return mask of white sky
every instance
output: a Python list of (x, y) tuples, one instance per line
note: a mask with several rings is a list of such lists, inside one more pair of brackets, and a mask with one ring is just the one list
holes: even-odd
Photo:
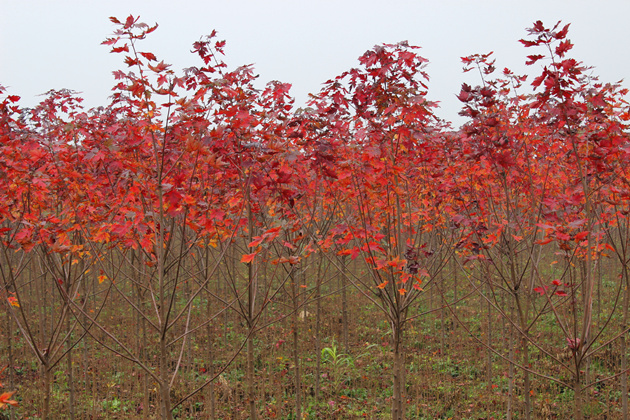
[(122, 20), (131, 13), (149, 24), (158, 23), (159, 27), (139, 49), (152, 52), (177, 70), (199, 64), (198, 59), (189, 52), (194, 41), (216, 29), (219, 38), (227, 41), (225, 60), (231, 68), (253, 62), (262, 87), (270, 79), (291, 83), (297, 107), (303, 105), (309, 92), (317, 92), (325, 81), (358, 64), (357, 57), (375, 45), (408, 40), (410, 44), (421, 46), (420, 54), (429, 60), (429, 98), (441, 102), (438, 115), (459, 125), (465, 120), (457, 115), (461, 105), (455, 97), (463, 81), (476, 85), (480, 80), (472, 73), (462, 74), (460, 56), (494, 51), (499, 70), (507, 66), (519, 74), (536, 74), (540, 66), (525, 68), (525, 56), (539, 52), (518, 43), (535, 20), (542, 20), (548, 28), (560, 20), (570, 24), (569, 37), (575, 45), (571, 56), (595, 68), (594, 72), (603, 82), (615, 82), (627, 77), (630, 70), (630, 0), (418, 0), (414, 1), (382, 0), (332, 1), (326, 0), (294, 1), (270, 0), (187, 0), (173, 1), (151, 0), (54, 0), (0, 0), (0, 83), (8, 88), (8, 93), (22, 96), (21, 105), (32, 106), (40, 100), (38, 95), (50, 89), (68, 88), (81, 92), (87, 106), (105, 105), (114, 82), (111, 71), (125, 68), (120, 54), (109, 54), (109, 47), (99, 44), (116, 29), (107, 17), (115, 16)]

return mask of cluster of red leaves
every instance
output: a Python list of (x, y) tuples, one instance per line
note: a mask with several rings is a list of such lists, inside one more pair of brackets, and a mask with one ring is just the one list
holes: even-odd
[[(519, 93), (527, 78), (505, 69), (501, 77), (491, 80), (495, 67), (489, 55), (475, 55), (463, 59), (467, 70), (477, 67), (483, 75), (482, 85), (474, 88), (464, 84), (458, 97), (465, 104), (461, 114), (470, 117), (461, 134), (462, 169), (456, 194), (460, 194), (463, 210), (454, 220), (469, 231), (466, 240), (459, 243), (475, 255), (490, 247), (500, 247), (507, 252), (528, 252), (532, 246), (557, 246), (557, 254), (568, 260), (585, 257), (588, 252), (592, 259), (615, 248), (604, 241), (606, 226), (614, 217), (624, 205), (618, 198), (627, 190), (628, 168), (626, 163), (628, 142), (627, 122), (630, 117), (625, 99), (626, 90), (617, 85), (600, 83), (586, 72), (587, 68), (575, 60), (566, 56), (572, 45), (567, 38), (568, 26), (547, 28), (539, 21), (528, 31), (534, 40), (520, 40), (527, 47), (540, 47), (544, 54), (529, 55), (527, 65), (545, 61), (541, 74), (530, 83), (535, 93), (527, 95)], [(560, 286), (550, 282), (533, 289), (542, 295), (551, 286), (557, 296), (567, 296), (565, 289), (555, 290)]]
[(253, 69), (247, 65), (230, 71), (221, 59), (226, 44), (213, 34), (192, 46), (202, 63), (178, 75), (152, 53), (138, 50), (139, 42), (156, 29), (131, 16), (123, 21), (111, 18), (120, 28), (103, 43), (122, 56), (128, 70), (117, 71), (111, 104), (87, 111), (70, 91), (52, 91), (35, 109), (19, 109), (17, 96), (6, 96), (0, 104), (0, 212), (3, 246), (29, 252), (36, 247), (72, 258), (116, 245), (143, 250), (148, 265), (176, 229), (186, 229), (191, 242), (200, 246), (249, 234), (244, 212), (254, 212), (260, 233), (240, 261), (250, 264), (266, 256), (271, 242), (283, 240), (271, 263), (297, 265), (302, 257), (316, 250), (363, 258), (374, 270), (373, 289), (421, 292), (420, 283), (440, 270), (439, 250), (454, 249), (469, 262), (486, 259), (485, 249), (507, 245), (515, 253), (522, 244), (555, 245), (564, 256), (605, 252), (603, 228), (592, 219), (593, 206), (600, 206), (602, 218), (611, 217), (614, 204), (627, 199), (628, 115), (622, 88), (593, 81), (582, 64), (566, 56), (571, 49), (567, 26), (547, 29), (538, 21), (529, 32), (533, 39), (521, 41), (527, 47), (543, 47), (543, 54), (528, 55), (528, 64), (547, 63), (530, 84), (536, 91), (528, 95), (515, 93), (527, 80), (505, 69), (500, 78), (492, 79), (495, 69), (490, 53), (463, 58), (466, 69), (479, 68), (484, 83), (475, 87), (464, 84), (458, 96), (470, 121), (458, 132), (451, 131), (433, 113), (434, 104), (427, 100), (427, 60), (417, 55), (416, 48), (405, 43), (379, 45), (359, 58), (360, 65), (327, 82), (306, 109), (293, 110), (288, 84), (272, 82), (262, 91), (255, 88)]

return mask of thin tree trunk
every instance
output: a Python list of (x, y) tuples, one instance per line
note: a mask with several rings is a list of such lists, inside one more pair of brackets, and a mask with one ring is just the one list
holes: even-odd
[[(488, 282), (488, 294), (486, 303), (487, 307), (487, 323), (486, 346), (486, 365), (486, 374), (487, 388), (488, 396), (490, 396), (492, 389), (492, 369), (493, 355), (491, 350), (492, 342), (492, 316), (490, 299), (491, 295), (490, 286)], [(490, 282), (489, 277), (486, 281)]]
[[(226, 269), (224, 287), (224, 298), (226, 302), (228, 302), (230, 293), (229, 288), (230, 276), (236, 281), (237, 280), (236, 269), (236, 248), (231, 244), (227, 244), (230, 248), (227, 252), (229, 256), (229, 264), (226, 264)], [(224, 329), (223, 333), (224, 341), (224, 349), (227, 350), (228, 348), (228, 337), (229, 319), (229, 315), (230, 311), (226, 310), (224, 312)]]
[(298, 312), (299, 305), (297, 293), (297, 287), (296, 280), (292, 273), (291, 277), (292, 283), (292, 299), (294, 305), (292, 319), (293, 341), (293, 354), (295, 369), (295, 401), (296, 419), (302, 419), (301, 410), (301, 388), (300, 365), (299, 349)]
[[(248, 262), (248, 291), (247, 322), (248, 328), (247, 351), (247, 394), (250, 416), (250, 420), (256, 420), (257, 416), (256, 407), (256, 402), (254, 376), (254, 344), (253, 342), (254, 336), (253, 332), (254, 328), (253, 322), (254, 318), (255, 292), (256, 293), (255, 281), (254, 262)], [(253, 241), (254, 231), (254, 227), (253, 214), (251, 208), (251, 202), (248, 189), (248, 222), (249, 242)]]
[[(588, 181), (588, 175), (582, 172), (582, 167), (578, 166), (580, 176), (585, 199), (584, 208), (585, 217), (587, 221), (587, 247), (586, 258), (584, 264), (584, 309), (581, 336), (582, 336), (581, 345), (578, 349), (580, 356), (576, 365), (575, 380), (575, 394), (576, 420), (582, 420), (582, 399), (583, 397), (581, 371), (582, 366), (586, 364), (585, 368), (588, 376), (588, 370), (590, 363), (590, 358), (584, 358), (586, 350), (590, 344), (593, 316), (592, 312), (593, 306), (594, 283), (593, 274), (593, 265), (591, 249), (593, 242), (593, 217), (591, 209), (590, 192)], [(574, 141), (573, 146), (575, 156), (579, 156), (577, 151), (577, 147)]]
[[(138, 313), (140, 333), (139, 340), (139, 347), (138, 351), (140, 360), (147, 365), (149, 362), (147, 338), (147, 322), (145, 318)], [(149, 418), (150, 414), (150, 398), (149, 383), (148, 385), (149, 378), (147, 373), (141, 370), (142, 380), (142, 390), (143, 400), (142, 415), (145, 420)], [(144, 282), (146, 275), (144, 271), (145, 265), (144, 258), (141, 252), (137, 254), (138, 262), (138, 266), (142, 268), (138, 274), (138, 283)], [(145, 305), (143, 301), (147, 292), (147, 291), (138, 286), (137, 290), (138, 300), (138, 306), (139, 310), (145, 313), (144, 309)]]
[[(50, 398), (51, 400), (50, 385), (51, 373), (47, 365), (48, 355), (46, 354), (51, 349), (44, 349), (44, 356), (45, 360), (41, 363), (41, 367), (43, 375), (43, 389), (44, 395), (42, 416), (42, 420), (46, 420), (49, 418), (50, 410)], [(39, 288), (39, 296), (41, 304), (40, 317), (41, 343), (47, 343), (46, 336), (48, 314), (47, 313), (47, 298), (48, 294), (46, 289), (47, 277), (45, 273), (41, 277), (41, 284)], [(32, 269), (30, 272), (30, 276), (34, 275)], [(52, 326), (55, 323), (51, 322)]]
[(393, 363), (393, 390), (392, 413), (392, 420), (400, 420), (404, 419), (403, 401), (404, 387), (403, 377), (404, 365), (404, 359), (402, 353), (402, 326), (400, 320), (392, 324), (394, 346)]
[[(149, 407), (150, 401), (149, 394), (148, 379), (148, 375), (146, 372), (142, 372), (143, 403), (143, 417), (148, 420), (149, 416)], [(142, 349), (140, 355), (141, 359), (144, 363), (148, 363), (147, 339), (146, 322), (143, 316), (141, 320), (142, 340)]]
[(250, 419), (255, 420), (257, 417), (255, 398), (254, 369), (254, 347), (252, 330), (251, 327), (249, 331), (249, 336), (247, 340), (247, 384), (248, 382), (247, 390), (247, 394), (248, 404), (250, 415)]
[[(514, 376), (515, 372), (514, 363), (514, 349), (515, 345), (514, 341), (514, 336), (515, 332), (514, 325), (510, 322), (509, 331), (509, 337), (508, 341), (509, 351), (508, 384), (508, 397), (506, 415), (506, 420), (512, 420), (512, 413), (513, 409), (512, 405), (514, 396)], [(510, 314), (513, 314), (513, 304), (510, 299)]]
[[(14, 390), (14, 366), (13, 357), (12, 340), (13, 336), (12, 325), (12, 320), (9, 312), (11, 308), (7, 308), (6, 314), (7, 336), (7, 341), (8, 363), (8, 384), (9, 390)], [(9, 410), (9, 415), (10, 419), (13, 420), (14, 416), (13, 410)]]
[[(517, 291), (515, 295), (516, 308), (518, 312), (521, 334), (520, 344), (522, 355), (522, 366), (529, 367), (529, 347), (526, 335), (528, 334), (526, 318), (521, 302), (520, 296)], [(526, 420), (531, 420), (532, 411), (531, 393), (530, 395), (531, 383), (530, 374), (528, 370), (523, 370), (524, 379), (523, 392), (525, 400), (525, 411), (524, 415)]]
[(320, 335), (321, 331), (321, 310), (322, 312), (321, 303), (321, 270), (322, 260), (320, 256), (320, 263), (318, 269), (316, 281), (316, 293), (315, 297), (316, 301), (316, 314), (315, 337), (316, 372), (315, 381), (315, 398), (316, 402), (319, 402), (320, 396), (320, 389), (321, 385), (320, 381), (321, 373), (321, 339)]
[[(206, 326), (207, 344), (207, 360), (206, 362), (208, 375), (210, 378), (214, 377), (214, 363), (213, 338), (212, 323), (208, 322)], [(214, 420), (216, 418), (215, 383), (213, 380), (208, 387), (207, 399), (209, 403), (209, 417)], [(206, 306), (207, 314), (207, 318), (211, 319), (212, 314), (211, 301), (212, 296), (208, 289)], [(208, 258), (207, 258), (209, 251), (206, 246), (206, 270), (208, 270)], [(206, 280), (207, 278), (207, 272), (206, 274)]]
[(42, 364), (42, 368), (44, 377), (43, 385), (44, 395), (42, 413), (42, 420), (47, 420), (50, 415), (50, 403), (51, 395), (50, 391), (51, 379), (51, 371), (46, 364)]
[(576, 374), (574, 384), (574, 420), (583, 420), (582, 403), (582, 397), (583, 391), (581, 383), (581, 376), (579, 370)]
[[(622, 373), (621, 378), (622, 414), (624, 420), (628, 420), (628, 376), (627, 372), (628, 366), (627, 348), (626, 337), (626, 332), (620, 337), (621, 351), (621, 369)], [(629, 283), (627, 267), (624, 264), (623, 271), (623, 279), (625, 287), (623, 299), (623, 315), (622, 328), (623, 330), (627, 329), (628, 323), (628, 318), (630, 302), (630, 291), (628, 288)]]
[[(70, 420), (75, 420), (75, 396), (73, 368), (73, 351), (70, 347), (66, 356), (67, 364), (68, 377), (69, 397), (69, 403), (68, 412)], [(69, 315), (66, 319), (67, 328), (69, 332), (71, 327), (70, 323), (70, 319)], [(70, 337), (65, 344), (69, 347), (72, 345), (71, 341)]]
[(438, 275), (437, 281), (439, 282), (440, 288), (440, 331), (441, 329), (440, 338), (440, 355), (442, 358), (445, 354), (446, 328), (445, 317), (445, 304), (446, 298), (444, 292), (443, 285), (444, 287), (443, 278), (441, 272)]
[(347, 258), (345, 255), (342, 259), (342, 274), (341, 278), (342, 286), (342, 329), (344, 350), (345, 354), (349, 354), (349, 345), (348, 310), (347, 289), (348, 283), (346, 262)]
[[(531, 380), (529, 371), (525, 369), (524, 374), (524, 387), (523, 391), (525, 395), (525, 419), (530, 420), (532, 415), (533, 410), (531, 398)], [(529, 362), (529, 347), (526, 339), (523, 339), (522, 347), (523, 355), (523, 366), (528, 366)]]
[(168, 351), (166, 345), (166, 341), (165, 334), (162, 332), (160, 340), (160, 385), (159, 383), (161, 402), (161, 413), (162, 419), (169, 420), (173, 420), (172, 413), (170, 391), (170, 387), (168, 367)]

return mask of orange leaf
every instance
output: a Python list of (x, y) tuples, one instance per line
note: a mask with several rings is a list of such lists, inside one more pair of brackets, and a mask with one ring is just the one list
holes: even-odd
[(248, 247), (253, 248), (251, 247), (256, 247), (262, 243), (264, 239), (262, 236), (258, 236), (260, 237), (256, 237), (253, 241), (248, 244)]
[(14, 391), (10, 391), (12, 392), (6, 392), (0, 395), (0, 408), (2, 408), (8, 404), (8, 405), (17, 406), (18, 402), (14, 400), (10, 400), (11, 396), (16, 392)]
[(392, 267), (399, 269), (399, 270), (403, 268), (406, 262), (406, 260), (401, 260), (397, 255), (395, 259), (389, 260), (385, 262), (387, 266)]
[(402, 273), (400, 276), (401, 282), (404, 284), (410, 279), (412, 275), (408, 273)]
[(98, 276), (98, 278), (99, 284), (106, 280), (107, 278), (107, 276), (103, 275), (102, 275)]
[(584, 239), (588, 236), (589, 232), (588, 231), (585, 231), (578, 233), (575, 235), (575, 239), (578, 241), (580, 241)]
[(241, 262), (244, 263), (251, 263), (255, 257), (257, 253), (254, 253), (250, 254), (246, 254), (241, 258)]
[(407, 292), (405, 288), (400, 288), (399, 291), (400, 294), (403, 295)]
[(376, 270), (380, 270), (386, 267), (386, 260), (384, 259), (375, 259), (375, 268)]
[(382, 283), (377, 286), (380, 289), (384, 289), (388, 283), (388, 281), (386, 281)]
[(183, 199), (184, 203), (190, 205), (194, 205), (196, 202), (195, 198), (190, 195), (186, 194)]

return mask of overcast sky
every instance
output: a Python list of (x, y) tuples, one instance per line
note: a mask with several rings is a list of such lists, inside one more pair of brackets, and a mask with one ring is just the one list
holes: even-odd
[(141, 16), (141, 21), (160, 25), (140, 49), (154, 53), (177, 70), (200, 64), (190, 51), (193, 42), (216, 28), (219, 38), (227, 41), (225, 60), (230, 67), (253, 63), (261, 85), (273, 79), (291, 83), (297, 107), (303, 105), (309, 92), (317, 92), (325, 81), (358, 64), (357, 57), (375, 45), (408, 40), (410, 44), (421, 46), (420, 54), (429, 60), (429, 98), (440, 102), (439, 116), (460, 125), (464, 120), (457, 115), (460, 105), (456, 97), (462, 82), (478, 84), (477, 76), (471, 73), (462, 74), (460, 56), (494, 51), (498, 68), (508, 67), (520, 74), (536, 74), (541, 68), (524, 66), (526, 55), (536, 53), (518, 43), (535, 20), (541, 20), (550, 27), (559, 20), (571, 24), (569, 37), (575, 45), (572, 56), (588, 65), (595, 66), (594, 72), (604, 82), (615, 82), (628, 77), (630, 70), (630, 1), (626, 0), (520, 0), (427, 0), (407, 1), (387, 0), (330, 1), (326, 0), (294, 1), (183, 0), (177, 1), (145, 0), (73, 0), (0, 0), (0, 84), (8, 88), (8, 93), (22, 96), (21, 105), (32, 106), (42, 98), (36, 96), (51, 89), (67, 88), (81, 92), (87, 106), (105, 105), (114, 82), (112, 71), (123, 67), (123, 55), (108, 54), (109, 48), (99, 44), (116, 29), (107, 17), (116, 16), (122, 20), (130, 14)]

